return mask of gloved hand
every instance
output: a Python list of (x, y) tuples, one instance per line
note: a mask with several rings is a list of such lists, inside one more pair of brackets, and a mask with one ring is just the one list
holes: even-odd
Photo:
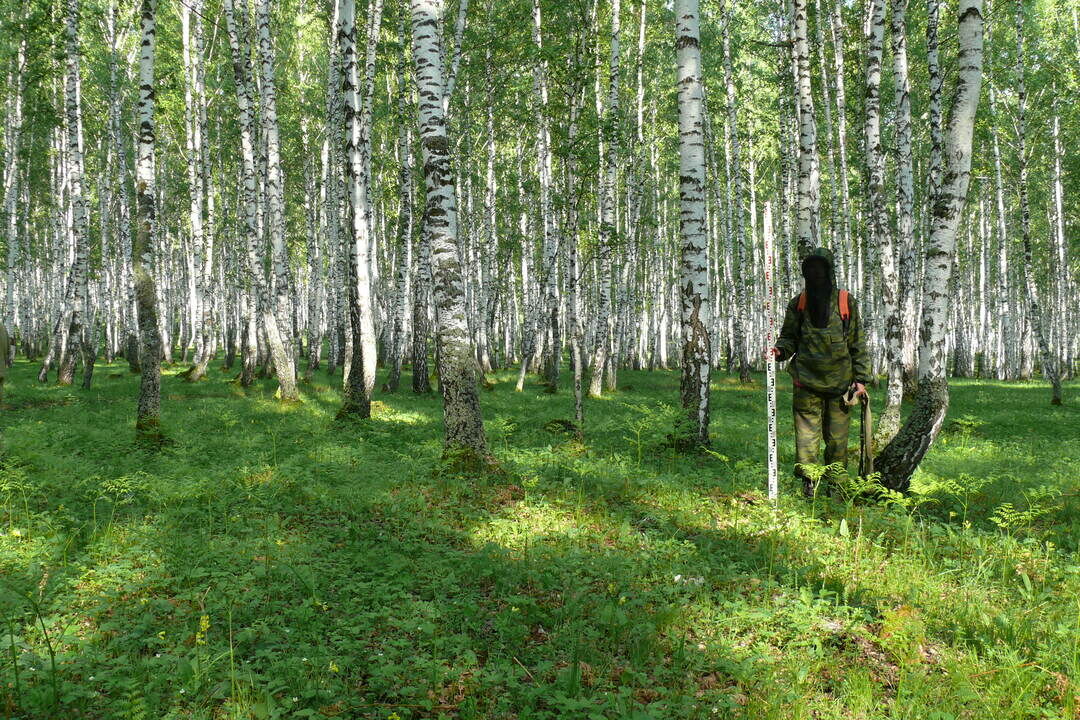
[(846, 405), (855, 405), (861, 400), (869, 402), (869, 395), (863, 383), (853, 382), (843, 397)]
[(774, 360), (780, 361), (786, 359), (784, 351), (779, 348), (774, 346), (767, 352)]

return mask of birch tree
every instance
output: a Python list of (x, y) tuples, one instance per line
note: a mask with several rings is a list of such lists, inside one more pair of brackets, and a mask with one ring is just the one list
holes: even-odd
[(796, 84), (797, 88), (799, 133), (797, 237), (799, 258), (803, 258), (819, 245), (820, 191), (820, 172), (817, 145), (817, 132), (811, 86), (808, 34), (807, 0), (793, 0), (794, 39), (793, 51), (796, 68)]
[(971, 174), (971, 152), (974, 123), (982, 82), (983, 42), (983, 0), (960, 0), (958, 10), (958, 73), (946, 129), (943, 176), (939, 194), (932, 199), (932, 230), (925, 247), (925, 278), (919, 354), (919, 383), (915, 398), (915, 407), (897, 434), (875, 460), (875, 466), (888, 486), (902, 490), (908, 487), (911, 475), (936, 438), (948, 407), (949, 397), (945, 363), (946, 324), (952, 300), (949, 293), (956, 243), (956, 233), (966, 201)]
[(394, 346), (391, 350), (390, 369), (387, 381), (387, 390), (393, 392), (398, 389), (402, 364), (406, 349), (405, 344), (407, 311), (412, 259), (413, 210), (412, 161), (412, 133), (409, 120), (410, 105), (409, 100), (410, 91), (407, 86), (405, 13), (401, 12), (399, 35), (402, 44), (402, 51), (399, 57), (397, 68), (398, 117), (400, 125), (398, 136), (399, 178), (399, 197), (400, 207), (397, 223), (397, 240), (398, 264), (396, 280), (393, 337)]
[(135, 176), (137, 221), (132, 258), (139, 327), (141, 372), (136, 421), (136, 436), (140, 442), (153, 444), (161, 441), (160, 416), (160, 383), (161, 339), (158, 329), (157, 292), (153, 275), (158, 224), (155, 191), (155, 57), (157, 0), (142, 0), (140, 14), (141, 38), (139, 61), (139, 95), (136, 111), (138, 122), (138, 140)]
[(597, 328), (591, 365), (590, 385), (588, 393), (590, 397), (600, 397), (602, 390), (602, 379), (609, 359), (608, 354), (612, 331), (611, 304), (611, 270), (616, 231), (615, 216), (617, 170), (617, 128), (619, 93), (620, 53), (619, 41), (621, 4), (619, 0), (613, 0), (611, 8), (612, 18), (611, 23), (608, 87), (608, 98), (604, 108), (601, 129), (603, 141), (602, 167), (599, 192), (599, 213), (598, 270), (597, 277), (599, 292), (596, 314)]
[(864, 139), (867, 165), (869, 245), (877, 248), (877, 255), (881, 270), (880, 296), (885, 316), (885, 336), (886, 366), (888, 377), (886, 409), (877, 419), (877, 443), (882, 446), (894, 436), (899, 426), (903, 390), (901, 356), (902, 339), (898, 301), (899, 279), (892, 235), (885, 216), (885, 160), (881, 139), (881, 100), (880, 93), (883, 57), (885, 14), (885, 0), (871, 0), (867, 41), (865, 120)]
[(260, 234), (259, 204), (255, 159), (253, 110), (251, 96), (251, 61), (246, 42), (241, 45), (241, 18), (235, 11), (233, 0), (224, 0), (227, 30), (232, 57), (239, 116), (241, 151), (241, 177), (244, 226), (244, 241), (247, 259), (246, 278), (255, 305), (247, 314), (244, 346), (246, 350), (242, 382), (250, 383), (257, 341), (254, 313), (258, 312), (261, 317), (279, 385), (279, 396), (284, 401), (294, 401), (299, 399), (293, 362), (287, 354), (266, 282), (262, 279), (262, 267), (255, 247)]
[(912, 143), (912, 121), (907, 43), (907, 12), (908, 0), (892, 0), (891, 30), (893, 57), (893, 77), (897, 174), (897, 221), (898, 296), (900, 359), (904, 382), (909, 377), (914, 380), (916, 320), (916, 259), (914, 221), (914, 193)]
[[(6, 276), (6, 303), (3, 316), (0, 320), (11, 336), (16, 326), (17, 282), (17, 267), (19, 255), (19, 219), (16, 205), (19, 192), (19, 178), (20, 170), (19, 155), (22, 143), (26, 55), (27, 42), (24, 36), (20, 41), (17, 52), (13, 60), (13, 70), (9, 76), (10, 96), (6, 108), (4, 140), (5, 154), (2, 181), (3, 201), (2, 228), (7, 241)], [(15, 343), (11, 341), (9, 351), (11, 355), (0, 359), (7, 364), (14, 356)]]
[[(723, 45), (727, 119), (728, 145), (730, 156), (730, 170), (728, 174), (731, 181), (730, 216), (731, 217), (730, 236), (732, 268), (731, 272), (734, 289), (733, 348), (736, 355), (740, 381), (746, 383), (751, 381), (747, 350), (746, 307), (747, 278), (753, 275), (746, 266), (745, 207), (740, 141), (737, 118), (737, 103), (731, 49), (731, 36), (733, 17), (731, 6), (722, 2), (720, 10), (724, 16)], [(684, 330), (684, 343), (687, 338)]]
[(458, 224), (455, 185), (449, 152), (450, 146), (445, 119), (445, 92), (439, 20), (442, 9), (441, 0), (410, 0), (412, 24), (412, 50), (415, 78), (418, 94), (419, 140), (422, 152), (427, 202), (424, 230), (431, 249), (440, 387), (443, 398), (446, 454), (454, 459), (476, 462), (488, 456), (477, 387), (477, 369), (467, 323), (461, 261), (458, 252)]
[(281, 164), (280, 135), (278, 119), (275, 62), (275, 52), (271, 38), (269, 0), (256, 0), (255, 4), (258, 57), (260, 69), (258, 84), (266, 165), (265, 186), (268, 236), (270, 241), (273, 276), (274, 304), (264, 311), (264, 316), (274, 315), (274, 322), (264, 322), (267, 338), (280, 386), (280, 398), (285, 401), (295, 401), (299, 399), (296, 383), (295, 356), (291, 334), (291, 302), (284, 220), (284, 181)]
[(682, 405), (688, 416), (691, 442), (707, 444), (709, 440), (709, 419), (710, 341), (707, 329), (711, 324), (708, 278), (709, 257), (705, 218), (705, 177), (700, 38), (697, 0), (677, 0), (675, 7), (675, 44), (677, 52), (677, 86), (679, 113), (679, 146), (681, 274), (680, 279), (682, 336), (683, 342), (681, 386)]
[(343, 70), (347, 130), (346, 137), (346, 172), (351, 223), (351, 236), (348, 252), (348, 314), (352, 337), (352, 357), (347, 368), (343, 404), (339, 414), (365, 418), (370, 416), (370, 397), (375, 381), (375, 341), (371, 288), (370, 261), (372, 248), (369, 185), (370, 121), (370, 95), (374, 72), (374, 46), (377, 42), (382, 6), (381, 0), (374, 0), (370, 8), (367, 53), (365, 59), (363, 88), (360, 81), (361, 75), (356, 39), (355, 0), (339, 0), (339, 43)]
[(853, 264), (852, 259), (850, 191), (849, 185), (847, 151), (847, 117), (844, 48), (843, 18), (842, 14), (843, 0), (837, 0), (830, 15), (831, 38), (834, 50), (835, 99), (837, 111), (837, 146), (839, 161), (839, 176), (841, 211), (842, 218), (840, 238), (841, 242), (842, 267), (846, 269), (848, 283), (850, 287), (852, 277), (851, 268)]
[(89, 248), (87, 207), (83, 187), (84, 175), (80, 41), (79, 35), (80, 7), (79, 0), (67, 0), (65, 23), (65, 47), (66, 67), (64, 96), (66, 144), (66, 181), (71, 207), (68, 219), (74, 250), (61, 305), (52, 335), (52, 340), (38, 377), (40, 382), (45, 382), (49, 368), (54, 362), (58, 368), (58, 384), (70, 385), (73, 381), (76, 360), (83, 331), (83, 317), (87, 300), (87, 272)]
[(211, 297), (209, 286), (212, 277), (213, 257), (212, 241), (208, 237), (204, 222), (207, 189), (206, 138), (206, 98), (203, 59), (204, 47), (203, 0), (191, 0), (191, 6), (181, 4), (182, 45), (183, 63), (185, 74), (184, 93), (186, 122), (185, 135), (189, 192), (189, 220), (195, 267), (194, 333), (196, 341), (195, 361), (186, 378), (193, 382), (204, 377), (213, 351), (210, 328), (211, 316)]

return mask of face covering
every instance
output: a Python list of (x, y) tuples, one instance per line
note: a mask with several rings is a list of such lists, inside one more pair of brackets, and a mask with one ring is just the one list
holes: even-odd
[(825, 328), (828, 324), (832, 293), (832, 284), (827, 265), (821, 260), (810, 260), (805, 265), (803, 271), (807, 296), (807, 308), (812, 324), (817, 328)]

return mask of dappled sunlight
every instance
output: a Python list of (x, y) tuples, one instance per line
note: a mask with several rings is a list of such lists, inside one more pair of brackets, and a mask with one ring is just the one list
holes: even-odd
[[(46, 626), (58, 642), (62, 688), (85, 688), (88, 706), (102, 707), (116, 699), (94, 693), (100, 679), (142, 668), (146, 698), (188, 710), (296, 706), (313, 697), (324, 707), (356, 690), (399, 708), (436, 696), (449, 707), (466, 707), (460, 696), (516, 706), (543, 705), (553, 693), (572, 686), (595, 703), (618, 697), (650, 699), (656, 687), (677, 688), (687, 709), (703, 698), (745, 698), (745, 707), (767, 707), (779, 687), (795, 687), (822, 702), (843, 690), (814, 665), (814, 648), (828, 647), (835, 668), (880, 702), (898, 682), (937, 681), (929, 694), (993, 689), (1006, 651), (1032, 658), (1055, 673), (1069, 671), (1060, 654), (1080, 589), (1057, 552), (1027, 538), (1068, 536), (1060, 528), (1047, 535), (1040, 522), (1057, 522), (1062, 509), (1024, 523), (1022, 491), (1068, 478), (1076, 460), (1047, 452), (1058, 441), (1036, 427), (1035, 442), (1018, 441), (965, 398), (980, 386), (956, 388), (952, 418), (976, 417), (949, 427), (917, 480), (932, 502), (908, 509), (826, 499), (806, 504), (786, 481), (776, 510), (764, 499), (760, 391), (721, 381), (714, 399), (713, 452), (679, 453), (668, 444), (677, 409), (677, 374), (622, 373), (626, 386), (586, 420), (586, 444), (576, 443), (560, 421), (573, 417), (573, 394), (517, 394), (505, 382), (483, 397), (488, 440), (504, 475), (461, 477), (436, 472), (441, 454), (441, 397), (377, 394), (371, 420), (337, 422), (338, 391), (301, 385), (305, 402), (280, 412), (268, 387), (240, 398), (214, 367), (206, 384), (168, 384), (162, 412), (173, 440), (156, 454), (132, 450), (126, 431), (135, 376), (105, 381), (90, 395), (73, 394), (71, 404), (5, 413), (1, 483), (0, 566), (10, 590), (31, 593), (48, 577), (41, 596)], [(23, 677), (49, 678), (48, 648), (28, 603), (10, 592), (3, 607), (15, 618)], [(47, 397), (57, 390), (19, 382), (29, 367), (9, 387), (15, 400)], [(990, 516), (1007, 496), (1016, 505), (1006, 534)], [(231, 685), (230, 666), (245, 679)]]

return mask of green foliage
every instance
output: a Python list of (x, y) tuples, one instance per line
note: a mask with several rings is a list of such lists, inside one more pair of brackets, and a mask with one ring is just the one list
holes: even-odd
[[(953, 435), (930, 453), (909, 497), (884, 494), (877, 481), (823, 468), (836, 492), (807, 504), (793, 481), (785, 483), (775, 509), (764, 497), (762, 393), (736, 384), (714, 383), (713, 446), (701, 452), (676, 452), (667, 441), (677, 419), (675, 374), (624, 372), (635, 389), (588, 403), (584, 445), (571, 436), (572, 393), (513, 393), (510, 373), (484, 398), (489, 440), (501, 472), (446, 466), (438, 396), (384, 395), (372, 421), (336, 424), (337, 380), (306, 386), (304, 403), (284, 407), (272, 400), (273, 380), (242, 391), (213, 365), (207, 382), (192, 385), (168, 373), (163, 379), (162, 422), (173, 442), (153, 452), (131, 445), (136, 376), (100, 374), (97, 388), (80, 393), (35, 383), (32, 366), (20, 360), (12, 369), (10, 409), (0, 419), (0, 705), (11, 718), (49, 718), (561, 718), (1073, 718), (1077, 710), (1076, 599), (1080, 594), (1072, 488), (1080, 447), (1052, 430), (1044, 405), (1014, 402), (1038, 386), (955, 382), (953, 412), (983, 420), (978, 434)], [(792, 428), (780, 423), (781, 463), (792, 463)]]

